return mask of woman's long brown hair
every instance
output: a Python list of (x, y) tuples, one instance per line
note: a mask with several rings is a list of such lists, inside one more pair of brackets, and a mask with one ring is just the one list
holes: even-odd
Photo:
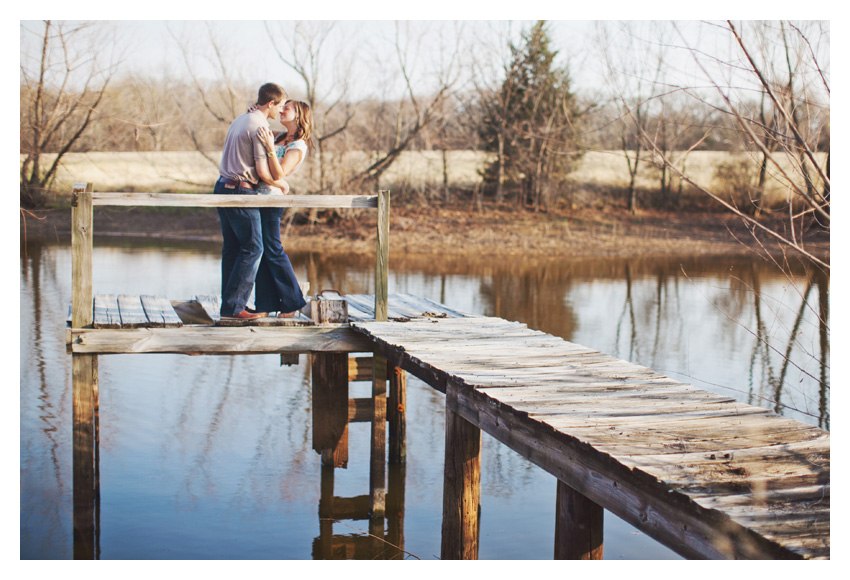
[(286, 135), (287, 141), (292, 141), (300, 139), (305, 141), (310, 151), (313, 149), (313, 141), (312, 137), (313, 131), (313, 119), (311, 109), (308, 103), (301, 101), (289, 100), (284, 104), (293, 103), (296, 116), (296, 128), (292, 136)]

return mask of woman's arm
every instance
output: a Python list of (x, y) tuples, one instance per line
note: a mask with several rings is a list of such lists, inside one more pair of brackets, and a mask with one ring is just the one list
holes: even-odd
[(271, 176), (273, 180), (278, 180), (283, 178), (285, 174), (275, 154), (274, 136), (270, 128), (263, 127), (258, 130), (258, 137), (260, 141), (267, 150), (268, 163)]
[(284, 156), (282, 166), (283, 175), (286, 176), (290, 175), (300, 162), (303, 155), (303, 151), (296, 149), (289, 149)]

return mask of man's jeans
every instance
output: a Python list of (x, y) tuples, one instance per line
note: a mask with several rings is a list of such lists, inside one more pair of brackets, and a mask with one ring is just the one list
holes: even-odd
[[(222, 282), (220, 315), (225, 316), (233, 316), (244, 310), (250, 297), (263, 249), (261, 226), (259, 208), (217, 208), (223, 237), (222, 258)], [(254, 195), (254, 190), (240, 187), (226, 188), (219, 179), (214, 188), (214, 194), (233, 194)]]

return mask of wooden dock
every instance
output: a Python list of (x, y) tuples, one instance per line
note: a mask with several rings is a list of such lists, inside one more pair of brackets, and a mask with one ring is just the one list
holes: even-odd
[[(405, 370), (446, 395), (446, 435), (441, 556), (445, 559), (475, 559), (478, 554), (481, 431), (485, 432), (557, 478), (555, 559), (601, 559), (603, 509), (607, 509), (686, 558), (825, 559), (830, 557), (830, 433), (671, 379), (650, 370), (500, 318), (473, 316), (419, 297), (388, 294), (388, 195), (372, 196), (202, 196), (93, 193), (89, 183), (75, 191), (72, 238), (72, 305), (66, 332), (67, 351), (72, 355), (74, 435), (74, 555), (80, 558), (96, 558), (99, 520), (99, 405), (98, 356), (119, 353), (178, 353), (196, 355), (279, 354), (283, 357), (309, 353), (312, 359), (314, 448), (322, 456), (324, 513), (363, 512), (345, 507), (369, 503), (370, 533), (379, 538), (388, 501), (403, 501), (403, 491), (387, 501), (387, 432), (389, 428), (389, 464), (404, 464)], [(359, 207), (378, 208), (375, 295), (314, 296), (309, 315), (289, 320), (223, 321), (218, 315), (215, 297), (203, 296), (174, 300), (162, 296), (94, 295), (92, 287), (92, 205), (142, 205)], [(333, 497), (332, 469), (348, 465), (348, 423), (371, 421), (370, 496), (349, 501)], [(348, 399), (349, 380), (372, 380), (371, 398)], [(319, 553), (330, 555), (334, 547), (323, 540)], [(370, 353), (368, 358), (349, 359), (349, 353)]]
[[(590, 512), (605, 508), (680, 554), (690, 558), (828, 558), (830, 530), (830, 433), (668, 378), (648, 369), (500, 318), (466, 317), (410, 319), (407, 323), (352, 321), (352, 327), (372, 338), (377, 353), (447, 395), (447, 424), (460, 419), (476, 428), (446, 442), (447, 468), (454, 449), (470, 447), (466, 439), (480, 440), (480, 429), (559, 479), (559, 497), (573, 489), (593, 503)], [(455, 492), (460, 497), (479, 494), (468, 482)], [(475, 522), (455, 523), (457, 529), (475, 528)]]

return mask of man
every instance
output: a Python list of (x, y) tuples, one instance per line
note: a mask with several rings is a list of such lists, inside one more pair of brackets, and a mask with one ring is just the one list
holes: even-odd
[[(254, 188), (261, 182), (274, 183), (269, 167), (267, 150), (260, 141), (258, 134), (261, 129), (269, 129), (268, 119), (279, 116), (286, 96), (285, 90), (273, 83), (266, 83), (259, 89), (257, 104), (250, 111), (236, 118), (230, 126), (224, 145), (220, 167), (220, 177), (216, 183), (213, 193), (255, 195)], [(218, 212), (223, 236), (222, 259), (222, 297), (220, 314), (223, 319), (249, 320), (262, 316), (246, 310), (263, 250), (259, 208), (218, 207)]]

